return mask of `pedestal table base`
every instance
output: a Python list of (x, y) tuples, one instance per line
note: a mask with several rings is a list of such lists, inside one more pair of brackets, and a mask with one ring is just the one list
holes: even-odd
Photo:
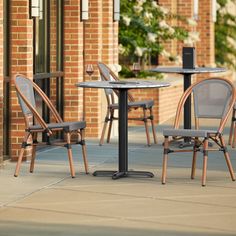
[(102, 171), (95, 171), (93, 174), (94, 176), (103, 177), (111, 176), (113, 180), (125, 177), (147, 177), (151, 178), (154, 177), (154, 174), (150, 172), (144, 171), (123, 171), (125, 172), (119, 171), (106, 171), (100, 170)]

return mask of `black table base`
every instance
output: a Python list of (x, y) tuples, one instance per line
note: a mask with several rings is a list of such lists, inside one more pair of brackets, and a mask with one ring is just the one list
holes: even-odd
[(115, 180), (120, 178), (129, 177), (147, 177), (151, 178), (154, 177), (154, 174), (150, 172), (144, 171), (127, 171), (123, 172), (117, 171), (106, 171), (100, 170), (102, 171), (96, 171), (92, 174), (95, 176), (100, 177), (106, 177), (108, 176)]

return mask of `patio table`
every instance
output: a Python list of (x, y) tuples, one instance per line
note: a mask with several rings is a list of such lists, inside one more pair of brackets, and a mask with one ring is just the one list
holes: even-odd
[(118, 121), (119, 127), (119, 137), (118, 142), (119, 140), (118, 149), (118, 171), (96, 171), (92, 174), (95, 176), (112, 176), (113, 179), (117, 179), (123, 177), (135, 176), (154, 177), (153, 173), (145, 171), (129, 171), (128, 168), (128, 128), (127, 124), (128, 116), (128, 99), (127, 101), (128, 94), (128, 90), (131, 89), (157, 88), (167, 87), (171, 85), (165, 82), (153, 81), (143, 81), (140, 80), (136, 81), (102, 81), (82, 82), (75, 85), (79, 87), (90, 88), (97, 88), (114, 89), (119, 91), (119, 117)]
[[(191, 69), (187, 69), (180, 67), (157, 67), (150, 70), (150, 71), (154, 72), (165, 73), (172, 73), (181, 74), (183, 75), (184, 83), (184, 84), (183, 88), (185, 92), (191, 85), (191, 77), (193, 74), (208, 73), (217, 73), (224, 72), (227, 70), (224, 68), (220, 68), (202, 67), (198, 67)], [(188, 98), (185, 103), (184, 108), (184, 129), (191, 129), (191, 97), (188, 97)], [(192, 145), (191, 140), (190, 138), (186, 137), (185, 139), (184, 137), (184, 142), (180, 144), (180, 148)]]

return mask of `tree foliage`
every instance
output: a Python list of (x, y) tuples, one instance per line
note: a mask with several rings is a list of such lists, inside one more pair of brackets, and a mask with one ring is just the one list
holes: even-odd
[(171, 14), (167, 8), (159, 6), (155, 0), (121, 0), (121, 19), (119, 27), (119, 50), (120, 54), (124, 56), (129, 56), (130, 62), (139, 60), (137, 59), (147, 62), (150, 56), (156, 56), (161, 53), (173, 60), (173, 55), (168, 55), (162, 43), (170, 39), (185, 40), (188, 36), (188, 32), (184, 29), (178, 26), (169, 26), (168, 21), (172, 18), (176, 18), (180, 19), (182, 18)]
[[(217, 20), (215, 24), (215, 49), (216, 47), (215, 55), (215, 59), (217, 64), (221, 66), (228, 66), (233, 68), (236, 69), (236, 62), (235, 64), (236, 58), (236, 15), (231, 14), (227, 8), (227, 4), (229, 3), (229, 0), (217, 0), (218, 5), (217, 16)], [(231, 0), (231, 2), (236, 4), (236, 0)]]

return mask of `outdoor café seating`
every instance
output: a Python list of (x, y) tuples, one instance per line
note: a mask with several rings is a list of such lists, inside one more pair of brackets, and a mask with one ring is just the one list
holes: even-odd
[[(67, 149), (70, 169), (71, 177), (75, 177), (75, 171), (73, 163), (72, 155), (72, 151), (71, 144), (80, 144), (82, 147), (83, 159), (85, 168), (85, 172), (88, 173), (88, 167), (86, 150), (85, 139), (85, 135), (86, 121), (64, 122), (50, 100), (37, 84), (23, 75), (17, 74), (14, 78), (14, 82), (18, 98), (22, 111), (24, 115), (25, 123), (25, 132), (18, 159), (14, 176), (17, 177), (19, 174), (20, 168), (25, 150), (28, 146), (32, 146), (32, 156), (30, 166), (30, 172), (32, 173), (34, 169), (35, 158), (36, 154), (36, 146), (41, 145), (53, 145), (62, 146)], [(48, 123), (44, 120), (36, 108), (36, 104), (35, 93), (40, 96), (50, 111), (52, 116), (55, 121)], [(65, 136), (65, 142), (59, 142), (48, 139), (45, 143), (39, 142), (37, 138), (39, 133), (46, 134), (49, 138), (55, 133), (61, 131)], [(78, 141), (72, 141), (72, 135), (76, 135)]]
[[(162, 170), (162, 184), (166, 184), (167, 172), (167, 163), (169, 154), (177, 152), (193, 152), (191, 179), (194, 179), (196, 166), (197, 153), (202, 151), (203, 155), (202, 184), (202, 186), (206, 186), (206, 177), (207, 167), (208, 153), (212, 151), (219, 151), (223, 152), (232, 180), (235, 181), (235, 177), (230, 158), (223, 136), (223, 132), (226, 122), (229, 117), (234, 105), (236, 95), (234, 85), (228, 80), (220, 78), (208, 78), (196, 83), (192, 85), (185, 91), (180, 100), (178, 105), (173, 129), (163, 129), (164, 143), (163, 165)], [(180, 129), (179, 126), (181, 114), (185, 103), (189, 96), (193, 96), (194, 113), (195, 123), (195, 129)], [(174, 137), (175, 140), (179, 137), (191, 137), (194, 141), (193, 149), (174, 149), (170, 148), (169, 137)], [(217, 119), (219, 122), (218, 128), (212, 130), (200, 129), (200, 119)], [(211, 141), (216, 145), (210, 148), (209, 141)]]
[[(154, 122), (153, 110), (154, 102), (153, 100), (135, 100), (130, 91), (128, 93), (128, 111), (131, 112), (138, 109), (142, 109), (143, 114), (138, 117), (130, 117), (127, 119), (132, 120), (136, 120), (144, 122), (145, 129), (146, 133), (147, 143), (148, 146), (151, 146), (150, 136), (149, 131), (148, 120), (150, 120), (151, 124), (154, 142), (156, 145), (157, 141), (157, 140)], [(109, 123), (108, 131), (107, 136), (107, 143), (111, 142), (110, 141), (111, 132), (113, 121), (118, 119), (115, 115), (115, 110), (118, 110), (118, 104), (115, 99), (115, 97), (119, 96), (119, 92), (117, 90), (109, 89), (105, 89), (104, 88), (107, 101), (107, 110), (101, 135), (99, 145), (102, 145), (104, 141), (104, 138), (108, 123)], [(99, 62), (98, 65), (99, 70), (101, 78), (104, 81), (119, 81), (118, 77), (115, 74), (108, 66), (101, 62)]]

